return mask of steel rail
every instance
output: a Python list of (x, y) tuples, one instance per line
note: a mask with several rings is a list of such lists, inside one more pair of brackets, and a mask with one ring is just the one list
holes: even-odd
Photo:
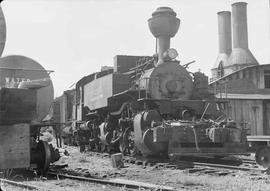
[[(170, 163), (169, 161), (163, 162), (152, 162), (152, 166), (155, 166), (153, 165), (158, 164), (162, 166), (163, 163), (166, 168), (166, 166), (173, 167), (177, 167), (179, 164), (188, 165), (188, 164), (193, 166), (194, 167), (209, 167), (223, 169), (235, 170), (248, 171), (256, 171), (263, 172), (263, 169), (257, 168), (255, 168), (243, 166), (241, 165), (247, 164), (256, 165), (256, 162), (251, 160), (246, 160), (248, 161), (243, 160), (243, 163), (240, 165), (239, 166), (231, 165), (217, 163), (201, 162), (192, 161), (184, 160), (178, 160), (177, 163)], [(132, 162), (129, 161), (127, 157), (125, 160), (125, 162), (129, 163), (135, 163), (136, 165), (136, 159)], [(143, 164), (143, 161), (140, 163)], [(223, 161), (226, 162), (228, 161)], [(138, 161), (140, 161), (139, 159)]]
[(259, 168), (253, 168), (245, 167), (237, 166), (227, 165), (219, 164), (207, 163), (197, 162), (193, 162), (194, 166), (204, 166), (218, 168), (227, 169), (234, 170), (249, 171), (263, 171)]
[(142, 188), (147, 189), (151, 189), (163, 191), (176, 191), (176, 189), (172, 187), (166, 186), (157, 185), (148, 183), (139, 182), (121, 179), (105, 179), (89, 178), (78, 176), (63, 174), (56, 173), (52, 172), (48, 172), (48, 175), (55, 176), (56, 176), (59, 178), (63, 178), (76, 180), (89, 182), (101, 184), (106, 185), (110, 185), (115, 186), (128, 188), (133, 189), (140, 189)]
[(34, 186), (30, 185), (20, 182), (18, 182), (10, 180), (4, 179), (0, 179), (1, 183), (3, 182), (11, 185), (27, 189), (28, 190), (41, 190), (41, 188)]
[(246, 164), (244, 163), (249, 164), (257, 165), (255, 164), (257, 164), (256, 161), (248, 159), (242, 159), (243, 163)]

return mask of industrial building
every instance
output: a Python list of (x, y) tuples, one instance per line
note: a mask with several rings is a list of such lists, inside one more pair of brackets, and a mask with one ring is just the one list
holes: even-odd
[(247, 15), (247, 3), (243, 2), (239, 2), (232, 4), (232, 13), (228, 11), (218, 12), (219, 54), (215, 63), (212, 69), (212, 78), (210, 84), (217, 98), (224, 98), (229, 100), (227, 110), (227, 115), (238, 123), (242, 127), (247, 129), (248, 134), (253, 135), (270, 135), (270, 64), (260, 65), (249, 49), (248, 44)]

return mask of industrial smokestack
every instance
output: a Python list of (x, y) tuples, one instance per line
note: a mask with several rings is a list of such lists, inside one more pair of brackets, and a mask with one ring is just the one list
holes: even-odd
[(236, 69), (239, 69), (244, 66), (249, 65), (258, 65), (257, 61), (250, 51), (248, 47), (248, 37), (247, 16), (247, 3), (245, 2), (238, 2), (232, 4), (232, 19), (233, 39), (233, 49), (229, 61), (231, 65), (238, 65), (240, 66)]
[(238, 2), (233, 4), (232, 3), (233, 25), (233, 44), (234, 48), (241, 48), (248, 49), (248, 40), (247, 21), (247, 3), (243, 2)]
[(224, 67), (228, 65), (229, 65), (228, 62), (229, 57), (232, 51), (232, 46), (231, 27), (231, 12), (227, 11), (217, 12), (218, 20), (218, 30), (219, 50), (219, 54), (212, 70), (212, 76), (214, 79), (222, 77), (224, 74), (225, 76)]
[(148, 19), (148, 24), (151, 32), (157, 39), (158, 47), (158, 51), (159, 59), (158, 64), (164, 63), (163, 62), (163, 53), (170, 48), (170, 38), (175, 36), (178, 30), (180, 25), (180, 21), (176, 16), (176, 14), (171, 8), (167, 7), (161, 7), (156, 9), (156, 11), (152, 13), (152, 18)]
[(230, 55), (232, 50), (232, 46), (231, 29), (231, 12), (227, 11), (217, 12), (218, 16), (218, 27), (219, 45), (219, 53), (224, 53), (228, 55)]

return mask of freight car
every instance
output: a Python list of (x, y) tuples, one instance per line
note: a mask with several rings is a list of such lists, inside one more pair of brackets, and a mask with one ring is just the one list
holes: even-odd
[(180, 20), (176, 17), (176, 13), (170, 7), (159, 7), (148, 21), (149, 29), (156, 38), (158, 53), (152, 57), (116, 56), (114, 68), (109, 68), (85, 77), (76, 83), (76, 94), (75, 113), (78, 131), (83, 130), (88, 133), (83, 134), (83, 139), (90, 143), (90, 148), (103, 151), (118, 150), (124, 153), (133, 154), (141, 154), (145, 156), (165, 156), (174, 157), (186, 155), (224, 156), (247, 153), (247, 144), (245, 131), (237, 127), (235, 123), (227, 118), (224, 114), (226, 103), (215, 100), (208, 90), (208, 79), (202, 72), (190, 73), (176, 59), (179, 53), (174, 49), (170, 48), (170, 38), (175, 36), (180, 25)]
[(62, 142), (67, 145), (78, 145), (77, 143), (76, 134), (77, 132), (75, 128), (75, 89), (70, 90), (64, 91), (64, 93), (60, 96), (56, 98), (55, 99), (53, 103), (53, 117), (52, 121), (56, 125), (56, 129), (57, 141), (59, 137), (59, 141), (58, 145), (62, 146)]

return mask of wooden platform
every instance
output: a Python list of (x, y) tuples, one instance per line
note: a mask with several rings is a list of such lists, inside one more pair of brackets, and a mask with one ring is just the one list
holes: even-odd
[(14, 125), (6, 126), (0, 125), (0, 169), (15, 168), (22, 168), (29, 167), (30, 165), (30, 128), (28, 124), (18, 124)]

